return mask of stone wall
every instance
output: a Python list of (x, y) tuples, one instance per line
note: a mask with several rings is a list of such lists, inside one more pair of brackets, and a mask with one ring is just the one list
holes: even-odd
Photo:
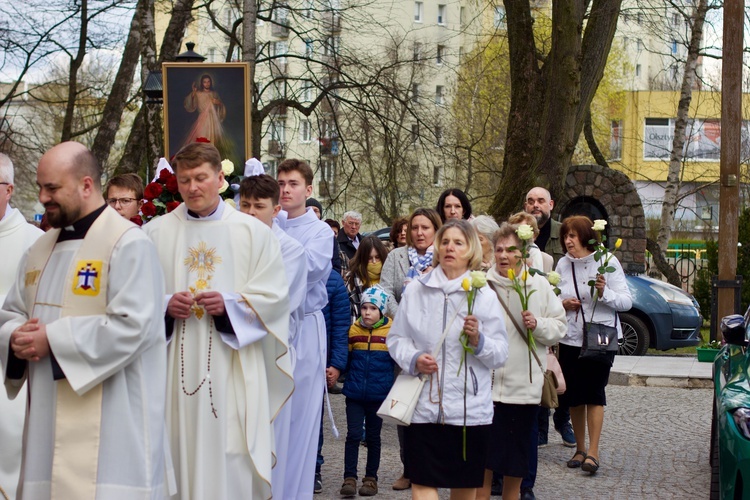
[(567, 176), (565, 192), (556, 194), (554, 216), (561, 219), (563, 215), (568, 215), (574, 204), (585, 203), (597, 204), (597, 209), (603, 209), (608, 223), (608, 238), (611, 245), (618, 238), (622, 238), (623, 243), (617, 255), (625, 270), (631, 272), (645, 272), (646, 230), (646, 221), (640, 198), (631, 180), (623, 173), (596, 165), (577, 165), (571, 167)]

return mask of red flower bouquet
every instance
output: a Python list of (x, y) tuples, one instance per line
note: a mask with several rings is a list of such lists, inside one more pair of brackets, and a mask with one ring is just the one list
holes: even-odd
[(144, 223), (149, 221), (154, 218), (170, 212), (177, 208), (182, 201), (181, 196), (178, 191), (178, 184), (175, 174), (166, 169), (162, 169), (157, 179), (146, 186), (144, 190), (144, 196), (145, 202), (141, 208), (141, 217)]

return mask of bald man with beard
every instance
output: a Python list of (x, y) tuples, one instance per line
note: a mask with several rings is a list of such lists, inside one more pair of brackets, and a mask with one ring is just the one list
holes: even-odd
[(16, 396), (26, 380), (29, 399), (23, 443), (22, 468), (17, 499), (58, 498), (156, 499), (166, 497), (164, 474), (164, 400), (166, 381), (166, 346), (163, 315), (164, 281), (155, 248), (144, 233), (105, 204), (100, 184), (101, 170), (92, 153), (80, 143), (66, 142), (55, 146), (42, 156), (36, 173), (40, 200), (53, 229), (41, 236), (21, 258), (15, 280), (0, 311), (0, 375), (10, 398)]

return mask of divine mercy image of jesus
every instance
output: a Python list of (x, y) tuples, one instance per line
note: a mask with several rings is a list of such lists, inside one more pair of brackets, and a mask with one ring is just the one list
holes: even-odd
[(217, 147), (224, 157), (228, 157), (232, 149), (231, 141), (225, 136), (222, 125), (226, 117), (226, 108), (219, 95), (214, 89), (213, 77), (208, 74), (202, 74), (199, 84), (192, 82), (192, 91), (186, 97), (184, 101), (184, 108), (189, 113), (199, 113), (192, 127), (187, 134), (182, 146), (195, 142), (197, 138), (202, 137), (206, 138)]

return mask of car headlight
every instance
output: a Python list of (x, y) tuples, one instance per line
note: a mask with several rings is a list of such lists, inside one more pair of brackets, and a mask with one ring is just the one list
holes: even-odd
[(740, 430), (743, 435), (746, 439), (750, 439), (750, 408), (741, 407), (736, 409), (732, 414), (735, 423)]
[(694, 305), (691, 297), (682, 290), (669, 284), (651, 282), (649, 285), (653, 291), (657, 293), (668, 302), (691, 306)]

